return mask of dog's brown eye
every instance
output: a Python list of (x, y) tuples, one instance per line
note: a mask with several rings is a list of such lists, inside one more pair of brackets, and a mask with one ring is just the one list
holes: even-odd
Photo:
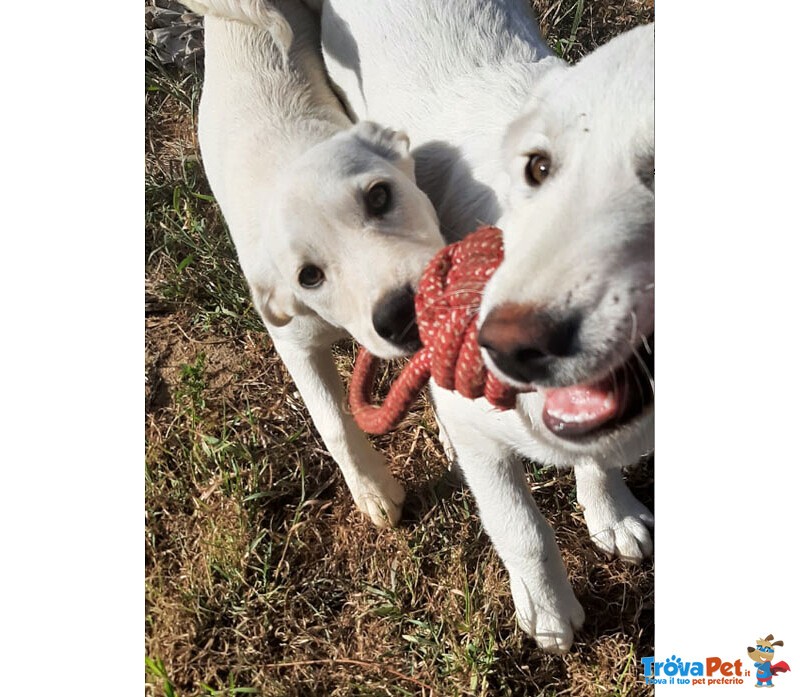
[(374, 216), (379, 216), (385, 214), (391, 206), (392, 201), (391, 194), (391, 190), (388, 184), (384, 182), (379, 182), (370, 187), (366, 193), (365, 198), (365, 202), (368, 214)]
[(325, 278), (324, 272), (318, 267), (314, 265), (305, 265), (300, 271), (298, 276), (299, 284), (305, 288), (315, 288), (322, 284)]
[(529, 156), (525, 169), (525, 176), (527, 183), (531, 186), (538, 186), (546, 179), (550, 172), (551, 164), (549, 157), (538, 153), (534, 153)]

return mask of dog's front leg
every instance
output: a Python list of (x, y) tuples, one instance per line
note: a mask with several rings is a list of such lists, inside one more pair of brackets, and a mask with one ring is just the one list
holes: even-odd
[(577, 500), (582, 507), (585, 521), (591, 537), (596, 546), (606, 553), (619, 556), (628, 561), (638, 562), (652, 553), (653, 548), (651, 536), (647, 528), (654, 525), (653, 515), (648, 508), (638, 501), (625, 483), (621, 470), (617, 468), (606, 469), (593, 460), (587, 459), (575, 465)]
[(509, 573), (511, 590), (520, 627), (533, 638), (542, 649), (554, 652), (567, 652), (572, 645), (574, 632), (583, 625), (584, 613), (573, 591), (552, 529), (539, 511), (528, 489), (521, 461), (513, 455), (505, 458), (501, 452), (490, 452), (483, 446), (477, 449), (455, 445), (459, 463), (478, 504), (482, 522)]
[(288, 369), (328, 450), (339, 466), (359, 510), (366, 514), (379, 527), (395, 525), (399, 521), (405, 494), (402, 484), (391, 475), (384, 457), (372, 448), (363, 432), (359, 429), (350, 415), (344, 411), (345, 401), (342, 382), (336, 368), (330, 348), (305, 346), (273, 336), (275, 347)]
[(439, 419), (445, 424), (466, 480), (477, 502), (482, 522), (508, 572), (518, 621), (521, 628), (534, 639), (542, 649), (553, 652), (566, 652), (572, 646), (575, 631), (581, 627), (584, 620), (584, 612), (574, 594), (552, 529), (539, 511), (528, 488), (522, 462), (481, 431), (493, 427), (484, 413), (474, 413), (475, 418), (465, 418), (465, 412), (478, 412), (474, 404), (452, 393), (435, 390)]

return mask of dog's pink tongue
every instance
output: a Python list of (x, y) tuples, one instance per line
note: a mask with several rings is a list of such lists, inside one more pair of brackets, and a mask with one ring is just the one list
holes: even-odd
[(610, 380), (604, 380), (599, 383), (552, 389), (545, 392), (545, 402), (543, 412), (543, 421), (547, 428), (557, 435), (566, 437), (585, 434), (599, 427), (610, 420), (618, 413), (619, 405), (618, 397)]

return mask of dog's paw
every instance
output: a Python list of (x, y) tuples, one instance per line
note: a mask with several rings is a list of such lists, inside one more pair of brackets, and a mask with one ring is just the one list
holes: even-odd
[(405, 490), (402, 484), (383, 467), (383, 471), (372, 477), (362, 476), (350, 487), (356, 506), (360, 511), (368, 516), (377, 527), (390, 527), (395, 525), (399, 522), (402, 512), (402, 507), (405, 497)]
[(602, 551), (612, 555), (617, 556), (626, 561), (638, 563), (653, 553), (653, 545), (651, 535), (648, 529), (638, 518), (627, 517), (609, 526), (605, 527), (594, 532), (590, 531), (591, 537), (595, 545)]
[(654, 526), (654, 517), (650, 510), (634, 497), (632, 493), (626, 488), (612, 497), (609, 492), (597, 490), (588, 505), (584, 505), (584, 516), (592, 541), (602, 552), (622, 558), (627, 561), (637, 563), (652, 555), (653, 549), (652, 537), (648, 528)]
[(648, 528), (654, 525), (653, 515), (646, 506), (631, 496), (629, 500), (622, 502), (609, 500), (607, 505), (584, 510), (584, 515), (591, 538), (596, 546), (602, 551), (612, 555), (618, 556), (624, 560), (637, 563), (650, 556), (653, 551), (652, 538)]
[(558, 588), (541, 579), (530, 581), (521, 576), (511, 574), (510, 585), (515, 605), (517, 620), (520, 628), (533, 638), (542, 650), (552, 653), (566, 653), (571, 648), (575, 633), (583, 624), (586, 615), (567, 581)]

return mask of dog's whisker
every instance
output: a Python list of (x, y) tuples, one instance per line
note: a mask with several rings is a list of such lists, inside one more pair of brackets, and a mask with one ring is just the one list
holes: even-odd
[[(639, 382), (642, 376), (638, 373), (641, 371), (648, 382), (653, 396), (655, 393), (655, 383), (654, 378), (645, 360), (639, 352), (639, 346), (634, 346), (629, 356), (620, 350), (615, 351), (615, 361), (618, 361), (620, 365), (626, 373), (629, 373)], [(630, 359), (634, 359), (638, 365), (638, 369), (634, 370), (630, 363)], [(641, 392), (641, 384), (639, 384), (640, 394), (644, 398), (644, 392)], [(648, 353), (652, 354), (652, 349), (647, 345)]]
[(637, 353), (637, 359), (640, 363), (641, 368), (643, 376), (646, 379), (653, 397), (655, 396), (655, 381), (653, 373), (640, 356)]
[[(633, 356), (637, 361), (642, 372), (649, 382), (654, 397), (655, 394), (655, 383), (654, 378), (646, 362), (639, 353), (638, 349), (634, 349)], [(648, 352), (652, 354), (652, 350)]]
[[(463, 304), (450, 304), (451, 309), (466, 310), (467, 315), (470, 320), (479, 313), (480, 305), (480, 298), (482, 297), (484, 284), (476, 281), (471, 283), (464, 283), (460, 288), (454, 289), (447, 289), (442, 296), (433, 299), (423, 308), (419, 314), (423, 315), (433, 309), (440, 303), (442, 298), (452, 299), (460, 295), (470, 294), (479, 296), (478, 300), (466, 302)], [(417, 315), (404, 326), (400, 333), (401, 337), (405, 335), (418, 323), (419, 316)]]
[(632, 381), (638, 392), (639, 398), (643, 404), (647, 396), (642, 381), (642, 377), (636, 369), (632, 365), (626, 364), (626, 371), (630, 377), (628, 379), (629, 385)]
[[(482, 285), (476, 284), (475, 288), (464, 287), (457, 289), (445, 291), (442, 297), (447, 298), (451, 298), (466, 294), (478, 294), (482, 296)], [(480, 300), (467, 302), (462, 305), (453, 305), (453, 309), (471, 309), (474, 307), (479, 310)], [(434, 298), (423, 308), (419, 314), (425, 314), (441, 302), (441, 298)]]
[(629, 340), (631, 346), (635, 345), (637, 334), (639, 334), (638, 329), (638, 319), (636, 313), (631, 310), (630, 315), (632, 322), (631, 332)]

